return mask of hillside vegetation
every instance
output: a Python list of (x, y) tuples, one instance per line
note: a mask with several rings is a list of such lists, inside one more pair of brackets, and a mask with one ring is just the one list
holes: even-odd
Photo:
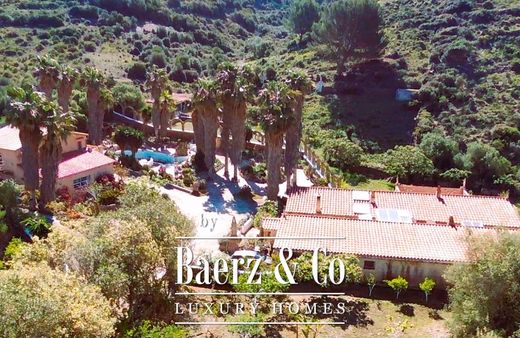
[[(308, 95), (304, 114), (304, 138), (348, 183), (364, 181), (356, 174), (379, 169), (391, 176), (400, 176), (411, 181), (435, 183), (439, 180), (458, 185), (465, 176), (473, 190), (500, 191), (519, 188), (520, 134), (520, 5), (517, 1), (497, 0), (380, 0), (385, 46), (378, 57), (350, 59), (345, 72), (339, 75), (331, 47), (319, 41), (314, 32), (292, 31), (289, 22), (290, 2), (279, 1), (225, 0), (211, 1), (189, 0), (130, 0), (50, 1), (21, 0), (5, 1), (0, 10), (0, 56), (0, 86), (32, 82), (31, 74), (37, 54), (45, 54), (76, 66), (93, 65), (119, 81), (133, 81), (141, 85), (151, 65), (165, 68), (171, 80), (186, 88), (198, 78), (213, 75), (218, 64), (225, 60), (254, 64), (267, 76), (273, 69), (280, 73), (291, 68), (299, 68), (307, 72), (313, 80), (323, 79), (325, 85), (322, 93)], [(417, 155), (431, 159), (421, 168), (411, 168), (395, 159), (408, 148), (392, 149), (400, 145), (416, 145), (421, 152)], [(329, 154), (351, 152), (361, 149), (359, 160), (347, 166)], [(396, 102), (396, 89), (415, 89), (414, 99), (409, 102)], [(320, 6), (327, 6), (330, 1), (324, 1)], [(6, 101), (0, 98), (0, 108)]]

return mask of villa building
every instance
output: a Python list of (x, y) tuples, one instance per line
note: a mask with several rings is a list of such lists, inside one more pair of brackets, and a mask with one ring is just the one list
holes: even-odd
[(276, 237), (272, 244), (275, 249), (290, 248), (297, 252), (313, 251), (317, 248), (326, 249), (328, 253), (339, 253), (352, 254), (357, 256), (365, 273), (373, 273), (379, 281), (393, 278), (400, 275), (407, 279), (411, 286), (415, 286), (427, 277), (434, 278), (440, 287), (446, 286), (442, 275), (450, 264), (467, 261), (465, 237), (470, 233), (479, 234), (494, 233), (497, 228), (513, 231), (520, 230), (520, 217), (515, 207), (505, 199), (497, 197), (469, 195), (449, 189), (445, 194), (443, 188), (438, 187), (433, 194), (428, 190), (421, 192), (362, 191), (316, 187), (294, 189), (289, 195), (286, 207), (281, 218), (269, 218), (263, 221), (263, 231), (265, 236)]
[[(63, 156), (58, 168), (57, 189), (67, 187), (70, 192), (72, 192), (88, 185), (92, 182), (99, 176), (103, 174), (113, 174), (113, 168), (114, 160), (87, 146), (88, 134), (77, 132), (73, 132), (62, 142), (63, 152)], [(22, 162), (22, 152), (18, 129), (8, 126), (0, 128), (0, 178), (12, 178), (23, 185), (24, 177)]]

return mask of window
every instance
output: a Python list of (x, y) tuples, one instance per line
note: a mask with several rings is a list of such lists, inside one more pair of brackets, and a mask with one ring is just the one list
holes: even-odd
[(375, 261), (364, 261), (364, 264), (363, 269), (368, 270), (375, 270)]
[(81, 141), (78, 141), (77, 144), (78, 149), (76, 150), (82, 150), (83, 149), (83, 145)]
[(86, 176), (74, 180), (73, 183), (74, 190), (75, 189), (79, 189), (89, 185), (90, 181), (90, 176)]

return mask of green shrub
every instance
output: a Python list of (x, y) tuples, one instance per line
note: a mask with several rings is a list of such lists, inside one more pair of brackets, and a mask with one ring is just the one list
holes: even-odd
[(248, 31), (250, 32), (254, 32), (256, 28), (257, 23), (255, 18), (254, 13), (251, 9), (247, 8), (248, 9), (243, 9), (239, 11), (235, 12), (231, 15), (231, 19)]
[(362, 157), (364, 153), (362, 148), (356, 144), (346, 139), (329, 139), (325, 141), (323, 147), (323, 151), (325, 158), (330, 165), (343, 170), (348, 170), (356, 167), (360, 165)]
[(19, 238), (13, 238), (9, 243), (5, 249), (3, 258), (5, 262), (9, 261), (18, 253), (22, 250), (25, 243)]
[(165, 337), (172, 338), (183, 338), (187, 336), (186, 330), (181, 327), (173, 325), (155, 324), (149, 321), (144, 321), (140, 326), (125, 333), (126, 338), (140, 337), (153, 338), (161, 338)]
[(446, 47), (442, 56), (440, 60), (448, 65), (453, 66), (463, 65), (467, 64), (468, 60), (471, 55), (473, 50), (472, 46), (468, 41), (464, 39), (460, 39), (453, 42)]
[(148, 61), (151, 66), (155, 65), (156, 66), (160, 68), (165, 68), (167, 64), (167, 57), (163, 51), (158, 50), (154, 50), (149, 57)]
[(22, 221), (21, 224), (25, 226), (31, 233), (32, 234), (39, 237), (46, 236), (49, 231), (51, 227), (51, 225), (45, 218), (41, 216), (36, 215), (27, 218)]
[(119, 197), (122, 193), (117, 189), (116, 189), (109, 187), (107, 187), (98, 192), (97, 199), (98, 203), (102, 205), (109, 205), (116, 204), (118, 201)]
[(93, 6), (85, 5), (83, 6), (73, 6), (69, 11), (69, 15), (73, 17), (82, 18), (90, 20), (98, 20), (99, 16), (99, 9)]
[(253, 222), (253, 226), (256, 228), (260, 229), (261, 227), (262, 220), (267, 217), (277, 217), (278, 215), (278, 206), (277, 202), (273, 201), (266, 201), (263, 205), (258, 208), (257, 212), (254, 217)]
[(398, 299), (400, 294), (407, 289), (409, 284), (407, 280), (404, 278), (400, 276), (397, 277), (391, 280), (386, 280), (384, 281), (387, 285), (393, 289), (396, 294), (396, 299)]
[(85, 42), (84, 46), (84, 50), (87, 52), (95, 52), (97, 48), (96, 44), (93, 42), (92, 42), (88, 41), (90, 42)]
[(130, 79), (135, 80), (143, 81), (146, 80), (146, 64), (145, 64), (141, 62), (136, 62), (128, 69), (127, 74)]

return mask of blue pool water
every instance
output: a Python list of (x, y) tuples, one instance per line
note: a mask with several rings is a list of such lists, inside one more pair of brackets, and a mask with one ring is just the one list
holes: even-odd
[[(164, 164), (182, 163), (187, 160), (187, 156), (183, 156), (175, 157), (171, 155), (159, 152), (148, 150), (141, 150), (136, 153), (136, 159), (139, 160), (143, 159), (148, 160), (151, 158), (156, 162)], [(131, 152), (127, 150), (124, 155), (130, 156)]]

